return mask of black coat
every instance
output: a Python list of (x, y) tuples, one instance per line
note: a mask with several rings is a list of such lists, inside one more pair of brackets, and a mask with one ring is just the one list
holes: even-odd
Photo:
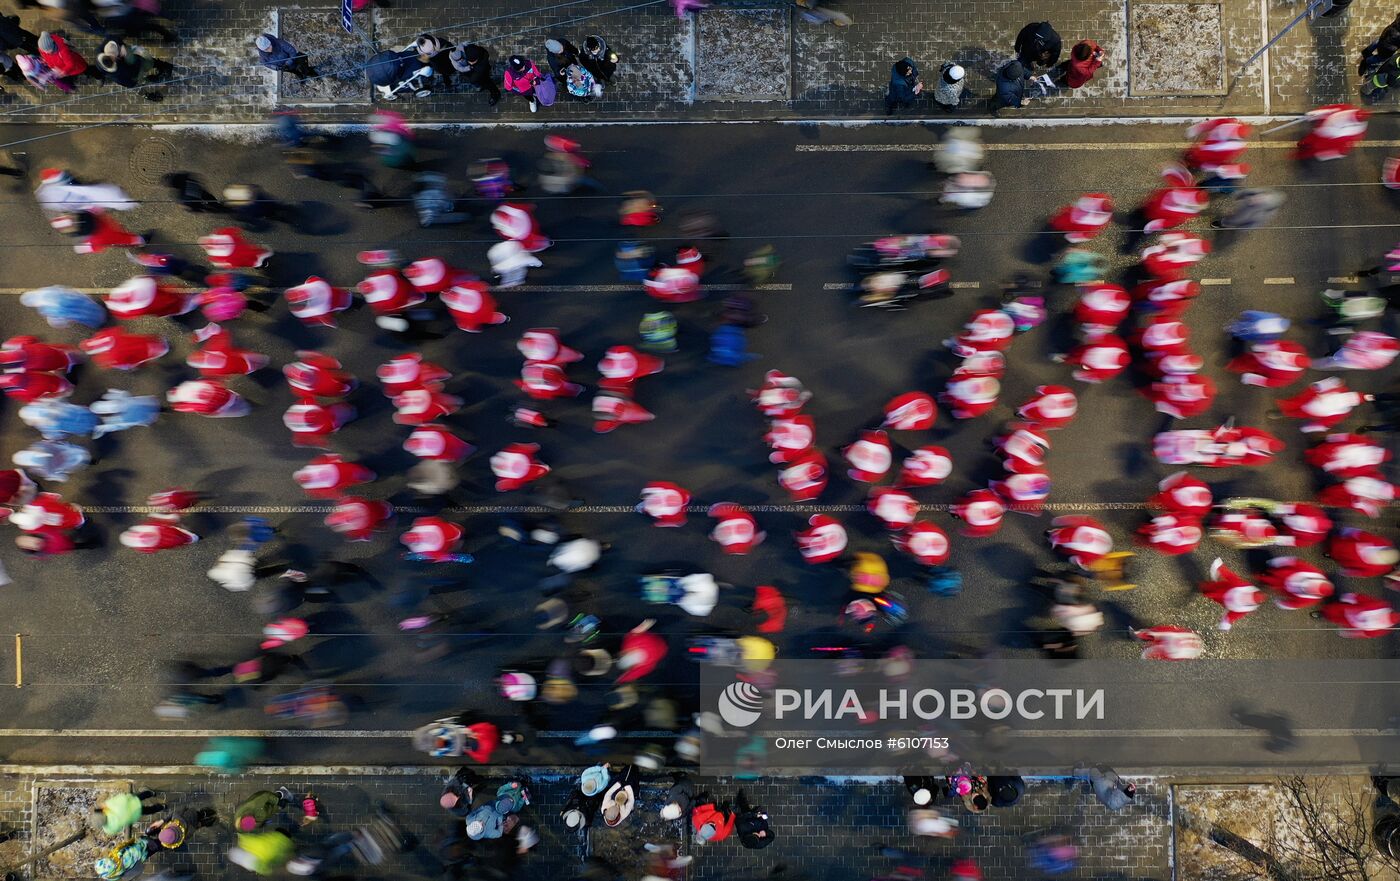
[(547, 53), (548, 65), (556, 78), (563, 79), (565, 69), (580, 61), (580, 52), (571, 42), (560, 37), (557, 41), (561, 44), (562, 52), (557, 54), (552, 52)]
[(478, 46), (481, 52), (481, 58), (466, 71), (458, 70), (458, 75), (467, 83), (481, 89), (489, 89), (493, 85), (492, 72), (492, 67), (488, 50)]
[(23, 49), (26, 53), (35, 54), (38, 50), (38, 36), (20, 26), (20, 17), (0, 15), (0, 48), (11, 49)]
[(1061, 55), (1062, 45), (1060, 36), (1048, 21), (1028, 23), (1018, 34), (1014, 45), (1019, 61), (1028, 66), (1050, 67), (1057, 63)]
[(603, 43), (596, 53), (585, 51), (580, 56), (579, 63), (598, 80), (605, 83), (610, 82), (615, 73), (618, 66), (619, 56)]

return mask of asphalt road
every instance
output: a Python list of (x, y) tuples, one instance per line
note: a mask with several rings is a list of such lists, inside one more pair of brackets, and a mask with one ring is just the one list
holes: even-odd
[[(998, 191), (991, 207), (970, 215), (948, 213), (928, 197), (939, 183), (925, 165), (939, 132), (920, 127), (710, 125), (571, 128), (593, 157), (602, 194), (534, 200), (545, 231), (557, 240), (525, 290), (499, 296), (510, 325), (429, 342), (420, 350), (456, 373), (448, 389), (468, 402), (448, 423), (481, 448), (465, 465), (461, 501), (486, 507), (520, 502), (492, 490), (486, 457), (508, 441), (537, 441), (557, 477), (590, 506), (631, 506), (648, 480), (672, 480), (690, 488), (698, 505), (725, 500), (780, 509), (758, 514), (769, 540), (746, 558), (720, 555), (700, 514), (685, 529), (654, 530), (636, 513), (570, 513), (568, 527), (613, 542), (580, 608), (597, 612), (612, 635), (653, 614), (672, 641), (672, 655), (647, 688), (684, 700), (695, 677), (681, 638), (688, 632), (746, 629), (752, 586), (773, 583), (798, 605), (780, 647), (793, 656), (828, 638), (847, 590), (842, 571), (804, 567), (789, 537), (808, 515), (788, 509), (761, 439), (765, 426), (744, 395), (772, 367), (800, 377), (811, 391), (820, 444), (832, 458), (901, 391), (940, 389), (955, 364), (941, 344), (975, 309), (996, 303), (1000, 283), (1019, 271), (1045, 272), (1055, 239), (1042, 232), (1046, 215), (1081, 192), (1101, 189), (1129, 208), (1151, 190), (1182, 135), (1174, 125), (987, 130)], [(341, 545), (289, 477), (311, 454), (293, 447), (279, 419), (292, 397), (274, 368), (234, 384), (258, 406), (238, 421), (166, 413), (157, 424), (96, 442), (97, 464), (56, 490), (93, 510), (104, 547), (36, 563), (0, 546), (14, 584), (5, 588), (5, 631), (23, 634), (23, 688), (0, 691), (5, 729), (65, 729), (77, 737), (2, 737), (0, 751), (14, 760), (187, 760), (195, 739), (118, 736), (133, 729), (282, 729), (258, 708), (273, 686), (235, 697), (236, 706), (179, 724), (154, 720), (159, 664), (175, 656), (223, 664), (250, 654), (262, 625), (247, 596), (227, 593), (202, 574), (228, 545), (221, 532), (243, 510), (274, 510), (296, 560), (331, 553), (369, 566), (383, 586), (311, 612), (309, 663), (364, 700), (346, 729), (394, 733), (463, 707), (509, 713), (488, 685), (497, 668), (558, 653), (559, 636), (537, 634), (529, 618), (543, 561), (493, 539), (499, 513), (462, 514), (476, 564), (441, 568), (452, 581), (437, 600), (453, 612), (459, 650), (447, 660), (420, 665), (385, 601), (390, 588), (422, 569), (399, 558), (398, 536), (409, 518), (370, 544)], [(587, 384), (606, 346), (637, 341), (636, 322), (654, 303), (638, 289), (612, 289), (617, 194), (636, 187), (654, 191), (670, 214), (647, 234), (663, 250), (675, 244), (677, 215), (691, 208), (717, 212), (731, 236), (712, 249), (710, 284), (734, 284), (745, 252), (771, 242), (783, 256), (778, 288), (756, 295), (770, 322), (750, 333), (750, 347), (764, 357), (739, 370), (711, 366), (702, 358), (720, 294), (680, 308), (682, 350), (636, 392), (657, 421), (595, 436), (585, 398), (549, 406), (560, 427), (534, 433), (504, 423), (520, 361), (513, 343), (526, 327), (552, 326), (588, 357), (570, 373)], [(295, 284), (314, 272), (346, 286), (363, 276), (354, 252), (384, 246), (486, 272), (485, 248), (495, 241), (479, 202), (469, 224), (421, 231), (406, 208), (361, 213), (332, 185), (293, 179), (271, 146), (234, 133), (107, 128), (24, 143), (32, 169), (61, 163), (86, 180), (119, 182), (145, 203), (126, 220), (187, 257), (212, 221), (180, 212), (157, 183), (161, 171), (182, 168), (215, 185), (254, 181), (278, 198), (301, 203), (303, 224), (253, 236), (275, 248), (271, 284)], [(1397, 238), (1396, 196), (1375, 184), (1381, 159), (1398, 151), (1393, 140), (1317, 168), (1297, 166), (1286, 149), (1254, 149), (1252, 185), (1285, 187), (1289, 201), (1270, 228), (1246, 234), (1200, 264), (1196, 276), (1230, 280), (1207, 288), (1186, 317), (1221, 393), (1211, 414), (1184, 427), (1210, 427), (1227, 417), (1262, 426), (1274, 396), (1228, 375), (1225, 324), (1243, 308), (1270, 308), (1296, 320), (1292, 337), (1324, 355), (1318, 291), (1370, 264)], [(1021, 585), (1036, 565), (1053, 560), (1040, 535), (1050, 518), (1012, 515), (994, 538), (952, 540), (966, 590), (953, 599), (926, 596), (915, 566), (889, 549), (876, 521), (855, 508), (841, 515), (856, 548), (884, 551), (913, 611), (906, 638), (923, 655), (997, 647), (1009, 655), (1031, 655), (1025, 621), (1038, 603)], [(1248, 658), (1392, 657), (1393, 640), (1350, 641), (1306, 614), (1263, 608), (1227, 635), (1214, 630), (1220, 609), (1194, 591), (1214, 555), (1243, 570), (1241, 554), (1208, 542), (1187, 558), (1137, 557), (1136, 590), (1108, 595), (1110, 630), (1088, 641), (1087, 655), (1135, 660), (1138, 648), (1123, 632), (1130, 622), (1183, 624), (1204, 632), (1210, 656)], [(1083, 506), (1110, 526), (1122, 547), (1146, 515), (1137, 506), (1169, 470), (1151, 459), (1149, 440), (1163, 422), (1125, 380), (1081, 388), (1080, 419), (1054, 436), (1052, 504)], [(411, 462), (372, 371), (404, 345), (382, 337), (361, 308), (334, 330), (306, 330), (279, 305), (233, 326), (238, 343), (269, 354), (275, 368), (310, 346), (338, 357), (364, 382), (353, 398), (361, 417), (338, 434), (333, 447), (380, 473), (369, 494), (409, 503), (401, 474)], [(49, 329), (12, 294), (47, 283), (106, 289), (134, 273), (121, 253), (75, 256), (21, 189), (0, 194), (8, 220), (0, 252), (0, 326), (71, 344), (82, 334)], [(1048, 355), (1066, 348), (1071, 290), (1051, 289), (1052, 320), (1014, 343), (999, 409), (981, 418), (894, 437), (905, 449), (936, 441), (952, 450), (957, 469), (943, 486), (917, 492), (921, 502), (948, 504), (998, 470), (985, 441), (1039, 383), (1070, 381)], [(894, 315), (853, 308), (843, 254), (887, 232), (956, 232), (965, 246), (951, 265), (957, 295)], [(116, 534), (142, 516), (125, 510), (172, 483), (209, 492), (222, 513), (195, 513), (188, 521), (204, 542), (148, 557), (117, 547)], [(669, 560), (695, 563), (735, 586), (708, 622), (639, 603), (634, 575)], [(526, 169), (542, 151), (542, 130), (421, 132), (420, 158), (462, 185), (468, 160), (497, 154)], [(81, 367), (74, 401), (90, 402), (109, 386), (157, 395), (194, 373), (182, 364), (197, 317), (134, 324), (171, 340), (172, 355), (129, 376)], [(1289, 448), (1266, 468), (1203, 473), (1218, 494), (1308, 498), (1316, 489), (1295, 425), (1272, 424)], [(410, 755), (400, 739), (359, 736), (289, 741), (287, 756), (324, 761), (396, 760)], [(867, 489), (836, 472), (821, 505), (861, 506)], [(33, 437), (1, 403), (0, 452), (5, 460)], [(1122, 270), (1131, 265), (1121, 224), (1094, 244)], [(550, 729), (586, 728), (599, 709), (558, 711)], [(1372, 123), (1374, 141), (1400, 138), (1400, 125), (1388, 117)], [(408, 190), (408, 173), (375, 170), (390, 193)], [(8, 634), (0, 643), (3, 682), (17, 672)], [(1356, 387), (1375, 391), (1388, 377), (1347, 375)]]

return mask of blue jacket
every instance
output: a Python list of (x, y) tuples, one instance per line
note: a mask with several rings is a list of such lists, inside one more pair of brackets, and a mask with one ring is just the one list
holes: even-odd
[(264, 65), (275, 70), (289, 70), (296, 58), (302, 55), (292, 44), (280, 38), (270, 34), (263, 34), (271, 43), (271, 51), (265, 51), (258, 49), (259, 60)]
[[(916, 101), (918, 96), (914, 91), (914, 87), (920, 77), (917, 67), (911, 58), (906, 57), (892, 66), (891, 71), (891, 80), (889, 85), (888, 96), (891, 101), (908, 104)], [(905, 63), (910, 66), (911, 71), (907, 76), (899, 74), (899, 65)]]
[(1025, 79), (1021, 76), (1007, 76), (1007, 68), (1023, 72), (1020, 66), (1013, 62), (997, 71), (996, 90), (993, 102), (993, 109), (998, 109), (1004, 107), (1020, 107), (1022, 100), (1025, 96)]

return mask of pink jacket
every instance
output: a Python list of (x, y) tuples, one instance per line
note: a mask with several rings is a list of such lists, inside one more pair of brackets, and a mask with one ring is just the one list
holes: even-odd
[(503, 84), (506, 90), (523, 94), (531, 92), (540, 81), (542, 76), (537, 66), (531, 62), (523, 75), (517, 78), (508, 68), (504, 73)]

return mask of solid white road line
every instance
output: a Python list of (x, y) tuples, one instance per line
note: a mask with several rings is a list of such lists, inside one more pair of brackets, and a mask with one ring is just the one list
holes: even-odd
[(1228, 278), (1203, 278), (1198, 282), (1203, 286), (1207, 286), (1228, 285), (1232, 283), (1232, 279)]
[(1343, 277), (1329, 277), (1326, 281), (1330, 284), (1357, 284), (1361, 280), (1356, 276), (1345, 276)]
[(1268, 285), (1291, 285), (1296, 283), (1294, 277), (1273, 277), (1263, 279), (1263, 284)]

